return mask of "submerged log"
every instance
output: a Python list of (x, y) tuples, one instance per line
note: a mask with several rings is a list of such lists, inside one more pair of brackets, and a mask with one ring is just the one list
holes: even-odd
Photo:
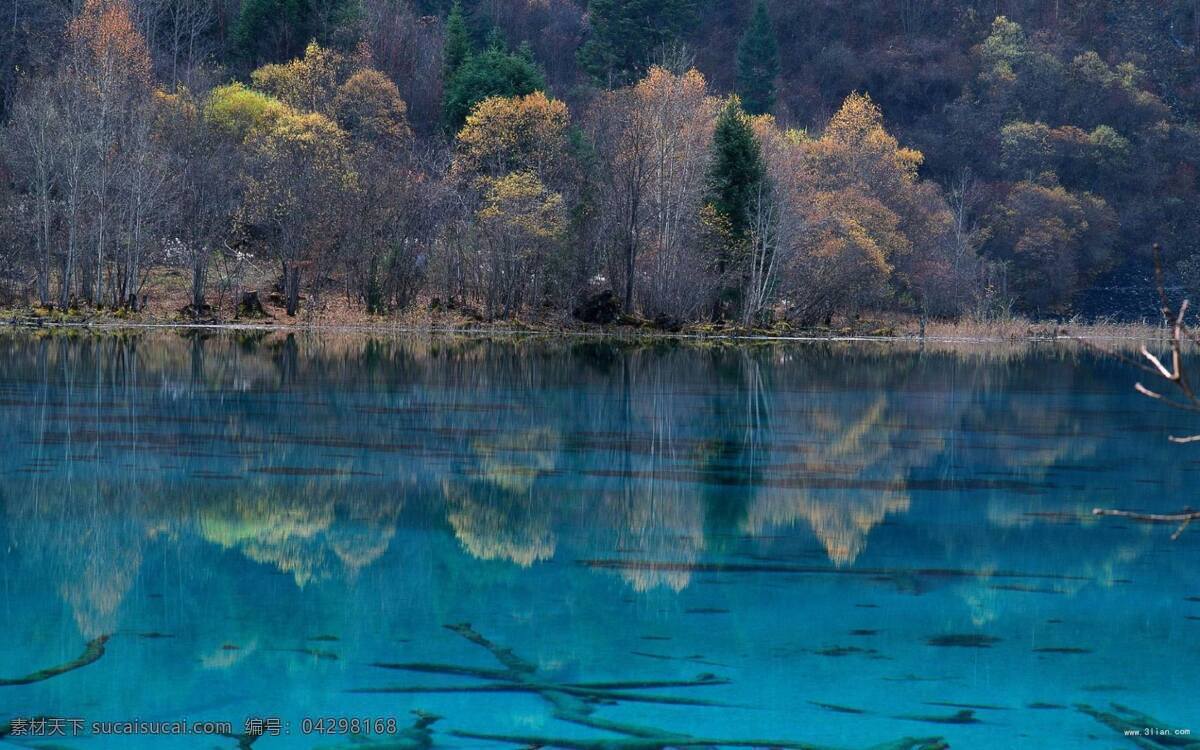
[[(1200, 750), (1200, 742), (1189, 734), (1175, 734), (1175, 730), (1169, 725), (1153, 717), (1119, 704), (1113, 703), (1111, 712), (1102, 711), (1086, 704), (1077, 704), (1076, 709), (1109, 728), (1143, 750), (1163, 750), (1163, 748), (1182, 748), (1186, 750)], [(1146, 730), (1163, 730), (1164, 734), (1146, 734)]]
[(1125, 518), (1151, 524), (1179, 524), (1177, 529), (1171, 535), (1171, 540), (1176, 541), (1193, 520), (1200, 519), (1200, 511), (1192, 511), (1189, 507), (1178, 513), (1166, 514), (1152, 514), (1116, 509), (1093, 508), (1092, 514), (1096, 516), (1108, 516)]
[(71, 661), (57, 666), (49, 667), (19, 678), (0, 678), (0, 687), (24, 685), (40, 682), (89, 665), (100, 659), (105, 654), (105, 645), (109, 638), (109, 635), (102, 635), (87, 644), (82, 654), (77, 658)]
[[(452, 731), (454, 737), (514, 744), (529, 747), (561, 748), (565, 750), (662, 750), (687, 747), (776, 748), (783, 750), (832, 750), (815, 744), (789, 740), (742, 738), (702, 738), (649, 726), (612, 721), (595, 716), (596, 707), (627, 702), (729, 708), (729, 704), (681, 697), (653, 695), (635, 691), (663, 688), (686, 688), (729, 684), (729, 680), (705, 672), (692, 680), (665, 680), (589, 682), (556, 682), (539, 676), (537, 666), (508, 648), (490, 641), (467, 623), (445, 626), (451, 632), (489, 651), (505, 668), (493, 669), (434, 663), (374, 663), (379, 668), (488, 680), (484, 684), (471, 686), (402, 686), (353, 689), (353, 693), (485, 693), (518, 692), (536, 694), (548, 703), (554, 719), (622, 736), (591, 739), (544, 736), (495, 734)], [(939, 737), (926, 738), (905, 738), (879, 746), (872, 750), (943, 750), (949, 746)], [(369, 747), (392, 747), (372, 744)]]
[[(761, 739), (720, 739), (679, 736), (665, 736), (661, 738), (601, 739), (556, 738), (533, 735), (506, 735), (451, 731), (452, 736), (468, 739), (485, 740), (532, 747), (547, 747), (568, 750), (662, 750), (680, 747), (775, 748), (782, 750), (836, 750), (832, 747), (808, 743)], [(950, 746), (940, 738), (905, 738), (875, 746), (868, 750), (948, 750)]]

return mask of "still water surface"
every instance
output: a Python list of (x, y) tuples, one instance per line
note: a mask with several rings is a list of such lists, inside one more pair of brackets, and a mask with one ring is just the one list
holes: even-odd
[[(1189, 419), (1133, 395), (1138, 372), (1091, 353), (1057, 347), (938, 349), (896, 344), (636, 345), (609, 342), (154, 333), (46, 338), (0, 333), (0, 725), (43, 715), (97, 721), (227, 721), (240, 733), (247, 718), (279, 719), (280, 733), (259, 738), (253, 748), (598, 747), (736, 746), (937, 748), (936, 737), (957, 748), (1133, 748), (1118, 722), (1200, 730), (1200, 527), (1169, 541), (1171, 529), (1091, 517), (1094, 505), (1172, 511), (1192, 504), (1200, 476), (1200, 448), (1169, 444), (1165, 436), (1189, 430)], [(249, 738), (93, 736), (6, 736), (0, 745), (95, 748), (249, 748)], [(359, 735), (310, 733), (313, 718), (395, 719)]]

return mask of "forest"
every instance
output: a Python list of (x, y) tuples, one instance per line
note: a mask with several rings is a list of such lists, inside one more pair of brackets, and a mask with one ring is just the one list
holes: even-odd
[(480, 321), (570, 319), (600, 324), (636, 321), (672, 331), (699, 321), (746, 327), (823, 326), (878, 313), (938, 318), (1133, 319), (1155, 312), (1156, 269), (1171, 292), (1200, 293), (1200, 0), (14, 0), (0, 36), (0, 306), (38, 311), (135, 313), (163, 303), (185, 320), (262, 316), (264, 303), (293, 318), (334, 306), (364, 318), (447, 309)]

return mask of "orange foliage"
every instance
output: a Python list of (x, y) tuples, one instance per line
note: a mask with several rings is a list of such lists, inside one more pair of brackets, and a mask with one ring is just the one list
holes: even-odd
[(152, 66), (147, 45), (132, 19), (131, 8), (127, 0), (85, 0), (82, 10), (68, 25), (68, 36), (78, 52), (86, 56), (86, 66), (96, 78), (120, 77), (135, 85), (150, 85), (152, 81)]

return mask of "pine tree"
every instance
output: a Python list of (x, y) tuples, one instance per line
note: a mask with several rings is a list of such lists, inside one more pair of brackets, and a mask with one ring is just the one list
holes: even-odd
[(486, 98), (496, 96), (505, 97), (524, 96), (546, 88), (544, 79), (538, 65), (524, 54), (507, 52), (500, 36), (494, 35), (489, 48), (483, 52), (469, 56), (460, 67), (446, 87), (443, 108), (444, 124), (450, 132), (457, 132), (475, 106)]
[(749, 244), (753, 209), (761, 189), (765, 187), (766, 171), (760, 145), (753, 131), (749, 116), (743, 111), (738, 97), (732, 96), (718, 117), (714, 134), (712, 162), (708, 174), (707, 201), (704, 212), (710, 235), (715, 243), (716, 269), (721, 280), (713, 312), (714, 319), (724, 319), (742, 306), (744, 266)]
[(708, 176), (708, 202), (726, 222), (733, 242), (743, 241), (749, 230), (752, 207), (759, 188), (765, 177), (765, 166), (760, 146), (752, 128), (749, 116), (743, 111), (740, 100), (735, 96), (729, 99), (719, 115), (715, 128), (713, 144), (713, 159)]
[(591, 29), (590, 38), (578, 51), (578, 59), (582, 67), (601, 83), (618, 85), (631, 82), (642, 72), (658, 50), (664, 46), (677, 41), (694, 25), (698, 17), (696, 0), (590, 0), (588, 7)]
[(243, 62), (251, 68), (264, 63), (279, 62), (301, 56), (305, 47), (314, 35), (314, 22), (312, 4), (307, 0), (245, 0), (232, 30), (232, 41)]
[(445, 35), (443, 47), (443, 58), (444, 70), (443, 79), (444, 85), (449, 86), (455, 75), (471, 53), (471, 43), (460, 1), (455, 0), (446, 22)]
[(737, 88), (746, 112), (756, 115), (769, 113), (774, 107), (776, 98), (775, 82), (780, 70), (778, 45), (765, 0), (758, 0), (755, 11), (739, 45), (737, 57)]

